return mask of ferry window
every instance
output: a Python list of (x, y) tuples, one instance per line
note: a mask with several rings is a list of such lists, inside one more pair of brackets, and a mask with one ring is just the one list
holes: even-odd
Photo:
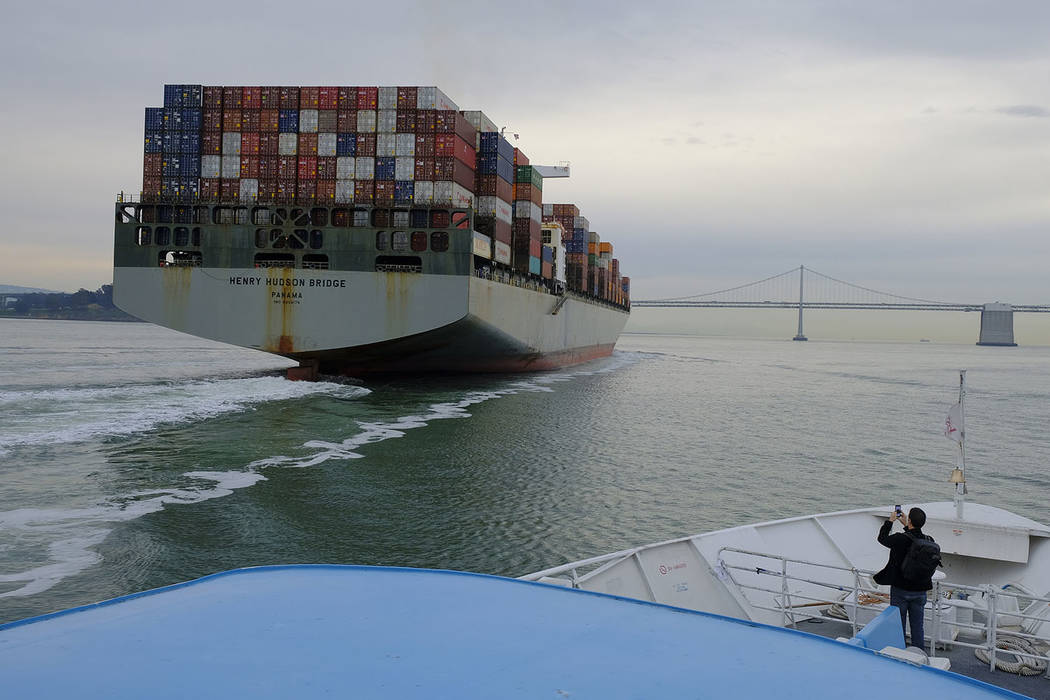
[(176, 206), (174, 212), (174, 222), (179, 223), (191, 223), (192, 215), (192, 208), (185, 206)]
[(259, 248), (265, 248), (268, 242), (268, 231), (265, 229), (256, 229), (255, 234), (255, 246)]
[(302, 226), (310, 225), (310, 213), (304, 209), (292, 209), (290, 213), (290, 218), (295, 225)]
[(394, 231), (392, 235), (392, 243), (391, 248), (395, 251), (404, 251), (409, 249), (409, 240), (408, 233), (404, 231)]
[(199, 206), (194, 208), (192, 223), (208, 223), (210, 215), (209, 207), (203, 206)]
[(424, 228), (428, 226), (428, 219), (429, 219), (427, 210), (419, 209), (414, 209), (409, 212), (410, 216), (410, 223), (408, 225), (414, 228)]
[(321, 208), (313, 208), (311, 214), (311, 223), (314, 225), (323, 226), (327, 226), (328, 213), (327, 209)]
[(391, 221), (390, 210), (384, 209), (374, 209), (372, 212), (372, 225), (378, 227), (392, 226)]
[(189, 229), (186, 227), (174, 227), (174, 244), (177, 246), (187, 246), (189, 243)]
[(280, 229), (272, 229), (269, 236), (272, 248), (284, 248), (285, 246), (284, 232)]
[(194, 246), (201, 246), (201, 231), (200, 227), (194, 227), (191, 232), (191, 244)]
[(383, 231), (378, 231), (376, 234), (376, 250), (386, 250), (388, 246), (389, 242), (389, 236), (387, 232)]
[(309, 245), (310, 249), (319, 249), (323, 247), (323, 236), (322, 231), (318, 230), (310, 230)]
[(334, 209), (332, 212), (332, 225), (340, 227), (348, 227), (350, 222), (349, 212), (345, 209)]
[(155, 241), (157, 245), (168, 245), (170, 241), (170, 228), (163, 226), (155, 228)]
[(411, 251), (418, 252), (425, 251), (427, 248), (427, 234), (422, 231), (416, 231), (411, 233)]
[(453, 213), (452, 218), (452, 223), (455, 228), (462, 229), (468, 229), (470, 226), (469, 214), (466, 212), (458, 211)]
[(309, 237), (307, 231), (303, 229), (296, 229), (293, 235), (288, 236), (288, 244), (290, 248), (297, 249), (301, 249), (305, 247), (305, 244)]
[(142, 206), (140, 209), (140, 221), (144, 223), (153, 223), (157, 221), (156, 210), (155, 206)]
[(263, 207), (257, 207), (252, 210), (252, 223), (256, 225), (269, 225), (273, 224), (273, 215), (270, 209)]
[(450, 223), (450, 219), (449, 212), (444, 210), (431, 210), (431, 228), (447, 228)]
[(365, 209), (355, 209), (353, 213), (353, 227), (365, 227), (369, 226), (369, 210)]
[(409, 212), (406, 210), (395, 210), (393, 213), (393, 226), (398, 227), (404, 227), (415, 226), (409, 223)]
[(329, 269), (328, 255), (319, 254), (304, 254), (302, 262), (302, 267), (305, 269)]
[(173, 223), (173, 207), (169, 206), (162, 206), (157, 206), (157, 221), (163, 223)]
[(137, 245), (142, 246), (150, 245), (151, 241), (151, 231), (150, 227), (141, 226), (136, 228), (136, 239)]
[(119, 208), (118, 217), (118, 222), (127, 224), (135, 221), (139, 221), (137, 207), (129, 204), (130, 205), (123, 205)]
[(445, 231), (436, 231), (431, 234), (431, 250), (438, 252), (444, 252), (448, 250), (449, 246), (449, 234)]

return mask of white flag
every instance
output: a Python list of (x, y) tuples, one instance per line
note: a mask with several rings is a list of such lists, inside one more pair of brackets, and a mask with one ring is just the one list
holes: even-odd
[(959, 443), (963, 443), (964, 431), (964, 421), (961, 404), (957, 403), (950, 408), (945, 423), (945, 428), (944, 433), (945, 437)]

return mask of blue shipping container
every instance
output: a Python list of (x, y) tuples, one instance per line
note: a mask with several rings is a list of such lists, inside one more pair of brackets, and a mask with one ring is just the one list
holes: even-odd
[(506, 182), (513, 184), (514, 174), (514, 168), (511, 162), (496, 154), (485, 154), (478, 156), (477, 162), (477, 171), (481, 174), (496, 174)]
[(377, 157), (375, 160), (375, 180), (393, 180), (395, 176), (395, 157)]
[[(413, 201), (414, 193), (414, 181), (400, 180), (395, 182), (394, 200), (398, 202), (409, 202)], [(419, 212), (425, 216), (426, 212)], [(413, 223), (413, 227), (418, 224)]]
[(184, 132), (180, 134), (180, 152), (184, 154), (194, 154), (199, 155), (201, 151), (201, 138), (199, 133)]
[(163, 141), (162, 152), (166, 154), (178, 154), (181, 150), (181, 134), (168, 132), (163, 132)]
[(569, 253), (586, 253), (588, 247), (586, 241), (573, 239), (565, 242), (566, 252)]
[(337, 135), (337, 156), (356, 156), (356, 133), (341, 133)]
[(164, 108), (163, 121), (164, 130), (173, 131), (181, 130), (182, 116), (182, 110), (177, 108)]
[(162, 129), (164, 124), (164, 108), (154, 108), (150, 107), (145, 109), (145, 130), (148, 132), (154, 130)]
[(185, 197), (197, 198), (199, 195), (199, 180), (195, 177), (187, 177), (183, 176), (179, 181), (180, 194)]
[(497, 132), (480, 132), (480, 153), (488, 155), (493, 154), (499, 155), (513, 164), (514, 152), (514, 147), (504, 138)]
[(167, 178), (170, 177), (176, 177), (180, 175), (179, 167), (180, 165), (179, 155), (165, 157), (162, 163), (162, 175)]
[(297, 133), (299, 130), (299, 110), (280, 110), (279, 115), (279, 132), (286, 133)]
[(147, 130), (145, 134), (144, 145), (144, 153), (159, 153), (163, 152), (163, 132), (159, 131), (151, 131)]
[(545, 262), (553, 262), (553, 249), (545, 245), (542, 248), (541, 260)]
[(191, 108), (189, 109), (183, 109), (181, 113), (182, 130), (200, 132), (202, 125), (202, 109)]
[(188, 177), (197, 178), (200, 174), (200, 157), (197, 155), (190, 155), (184, 154), (180, 156), (180, 170), (178, 174), (183, 177)]
[(202, 85), (164, 85), (164, 107), (200, 107), (202, 104)]
[(538, 258), (530, 256), (529, 259), (529, 273), (536, 275), (540, 275), (542, 269), (541, 264), (541, 260)]
[(161, 194), (165, 196), (175, 196), (178, 192), (180, 188), (180, 178), (176, 177), (164, 177), (162, 179)]

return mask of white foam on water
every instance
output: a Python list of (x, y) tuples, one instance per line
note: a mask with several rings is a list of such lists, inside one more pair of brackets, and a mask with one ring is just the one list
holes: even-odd
[[(108, 499), (97, 506), (79, 509), (50, 509), (26, 508), (0, 512), (0, 534), (45, 540), (49, 563), (13, 574), (0, 574), (0, 583), (22, 584), (0, 594), (0, 598), (35, 595), (102, 561), (95, 548), (105, 539), (116, 524), (162, 510), (167, 504), (192, 504), (226, 496), (266, 479), (259, 471), (269, 467), (307, 468), (330, 460), (363, 459), (358, 447), (401, 437), (409, 430), (422, 428), (437, 420), (471, 418), (468, 407), (520, 393), (553, 391), (552, 385), (580, 377), (611, 372), (638, 361), (636, 353), (617, 353), (584, 369), (545, 374), (507, 384), (502, 389), (469, 392), (457, 400), (431, 404), (421, 413), (402, 416), (389, 422), (358, 422), (359, 432), (340, 442), (310, 440), (302, 446), (315, 451), (302, 457), (276, 456), (253, 461), (239, 470), (186, 472), (182, 476), (202, 484), (129, 493)], [(161, 387), (147, 386), (12, 392), (0, 392), (0, 406), (51, 401), (73, 406), (60, 411), (57, 404), (51, 413), (92, 414), (76, 427), (40, 431), (8, 444), (32, 444), (36, 441), (70, 441), (147, 431), (163, 423), (189, 421), (248, 409), (256, 404), (320, 394), (354, 398), (370, 391), (358, 386), (326, 382), (291, 382), (279, 377), (250, 378), (190, 382)], [(131, 428), (126, 424), (136, 412), (126, 404), (149, 406), (157, 415), (143, 418)], [(115, 410), (118, 415), (102, 415)]]

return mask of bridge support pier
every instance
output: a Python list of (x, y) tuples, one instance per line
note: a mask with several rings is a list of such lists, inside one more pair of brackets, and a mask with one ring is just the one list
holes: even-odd
[(978, 346), (1002, 346), (1015, 347), (1013, 328), (1013, 310), (1011, 304), (998, 303), (987, 303), (982, 307), (979, 339), (977, 343)]

